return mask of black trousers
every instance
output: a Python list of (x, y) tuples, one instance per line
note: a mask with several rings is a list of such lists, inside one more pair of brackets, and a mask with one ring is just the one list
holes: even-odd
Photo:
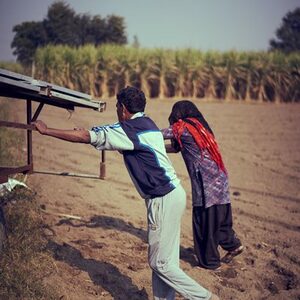
[(242, 244), (232, 228), (232, 215), (231, 204), (230, 204), (219, 205), (215, 205), (205, 209), (204, 207), (193, 207), (193, 227), (194, 249), (200, 266), (209, 269), (217, 269), (220, 265), (220, 255), (218, 249), (219, 244), (224, 250), (230, 251), (234, 250)]

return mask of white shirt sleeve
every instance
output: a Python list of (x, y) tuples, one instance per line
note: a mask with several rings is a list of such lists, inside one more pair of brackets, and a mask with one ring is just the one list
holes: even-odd
[(128, 137), (124, 131), (119, 123), (114, 123), (116, 124), (94, 127), (89, 131), (91, 143), (96, 149), (101, 150), (133, 150), (134, 146), (132, 142)]

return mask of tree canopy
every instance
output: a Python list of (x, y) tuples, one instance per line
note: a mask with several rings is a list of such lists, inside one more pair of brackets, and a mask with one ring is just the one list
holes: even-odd
[(277, 39), (272, 39), (270, 42), (270, 50), (279, 50), (285, 53), (290, 53), (296, 51), (300, 51), (300, 7), (291, 12), (288, 12), (284, 18), (283, 18), (281, 26), (277, 29), (276, 34)]
[(17, 61), (27, 65), (31, 63), (37, 48), (50, 44), (58, 45), (59, 44), (67, 45), (76, 47), (88, 44), (98, 45), (106, 43), (127, 44), (126, 28), (124, 22), (124, 18), (116, 15), (110, 15), (104, 18), (99, 15), (91, 16), (88, 14), (78, 14), (63, 1), (59, 1), (52, 4), (48, 9), (47, 17), (44, 20), (36, 22), (24, 22), (13, 27), (15, 34), (11, 46), (14, 49), (13, 54), (17, 56)]

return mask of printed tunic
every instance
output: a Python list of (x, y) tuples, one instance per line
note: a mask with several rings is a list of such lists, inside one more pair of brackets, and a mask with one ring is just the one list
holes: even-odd
[[(217, 164), (211, 158), (207, 150), (201, 151), (200, 150), (191, 134), (185, 129), (181, 137), (182, 146), (181, 153), (184, 160), (191, 180), (192, 198), (193, 206), (204, 206), (207, 208), (216, 205), (230, 203), (229, 187), (227, 174), (218, 168)], [(165, 139), (173, 139), (174, 137), (172, 127), (164, 129), (161, 131)]]
[(146, 199), (164, 196), (173, 190), (180, 182), (176, 175), (175, 171), (166, 153), (165, 146), (162, 134), (153, 121), (140, 112), (133, 115), (131, 119), (110, 125), (94, 127), (89, 131), (92, 145), (99, 150), (118, 150), (122, 152), (125, 164), (132, 180), (135, 186), (142, 198)]

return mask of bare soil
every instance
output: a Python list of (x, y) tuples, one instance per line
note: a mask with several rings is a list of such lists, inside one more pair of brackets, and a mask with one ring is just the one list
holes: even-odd
[[(198, 268), (193, 251), (191, 219), (191, 194), (189, 178), (180, 154), (169, 154), (188, 196), (186, 211), (182, 221), (181, 254), (181, 267), (192, 277), (208, 289), (219, 295), (221, 300), (288, 299), (300, 299), (299, 281), (300, 261), (300, 128), (300, 104), (249, 104), (234, 102), (222, 103), (197, 100), (197, 105), (206, 117), (214, 131), (229, 173), (234, 221), (234, 227), (245, 247), (245, 251), (228, 265), (223, 265), (220, 273)], [(151, 272), (147, 264), (146, 215), (145, 205), (133, 186), (119, 153), (106, 151), (106, 180), (49, 175), (36, 173), (29, 176), (27, 183), (37, 192), (39, 201), (45, 211), (45, 221), (51, 228), (47, 232), (51, 241), (50, 245), (56, 261), (56, 272), (46, 279), (58, 292), (62, 299), (140, 299), (152, 299)], [(34, 167), (36, 171), (49, 171), (99, 174), (100, 153), (90, 145), (73, 144), (34, 133)], [(115, 100), (108, 100), (107, 111), (100, 113), (86, 109), (77, 109), (71, 116), (67, 110), (48, 107), (43, 109), (40, 117), (49, 127), (68, 128), (81, 127), (88, 128), (97, 125), (116, 122)], [(147, 105), (147, 112), (161, 128), (167, 126), (167, 119), (175, 100), (151, 100)], [(82, 220), (72, 220), (55, 214), (65, 214), (80, 216)]]

